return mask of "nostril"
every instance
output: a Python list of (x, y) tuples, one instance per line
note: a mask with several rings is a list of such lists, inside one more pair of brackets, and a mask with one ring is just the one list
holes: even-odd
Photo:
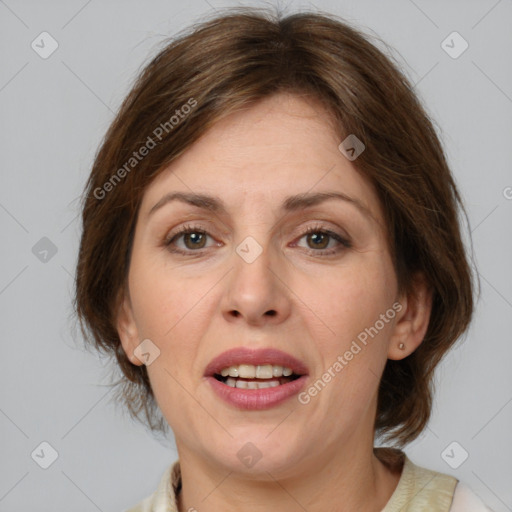
[(267, 314), (265, 315), (270, 316), (276, 316), (277, 312), (275, 310), (271, 310), (265, 313)]

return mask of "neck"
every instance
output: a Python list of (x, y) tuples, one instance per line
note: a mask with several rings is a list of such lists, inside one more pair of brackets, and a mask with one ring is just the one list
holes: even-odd
[(227, 511), (261, 512), (271, 510), (285, 510), (289, 512), (318, 512), (322, 511), (353, 512), (364, 510), (370, 512), (379, 512), (384, 508), (397, 485), (400, 477), (400, 471), (392, 471), (387, 467), (373, 454), (373, 444), (351, 443), (336, 451), (331, 448), (322, 455), (305, 461), (301, 465), (303, 469), (293, 468), (293, 473), (281, 474), (264, 470), (257, 474), (243, 475), (211, 465), (202, 459), (191, 456), (187, 451), (179, 450), (182, 475), (182, 490), (179, 496), (179, 512), (199, 510), (202, 512)]

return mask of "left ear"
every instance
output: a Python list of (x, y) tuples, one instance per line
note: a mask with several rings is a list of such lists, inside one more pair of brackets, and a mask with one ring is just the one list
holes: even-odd
[(427, 281), (423, 273), (419, 272), (413, 276), (413, 286), (411, 292), (401, 297), (397, 302), (402, 306), (397, 315), (393, 333), (390, 339), (388, 350), (388, 358), (394, 360), (400, 360), (406, 357), (415, 351), (423, 340), (429, 324), (432, 305), (432, 290)]

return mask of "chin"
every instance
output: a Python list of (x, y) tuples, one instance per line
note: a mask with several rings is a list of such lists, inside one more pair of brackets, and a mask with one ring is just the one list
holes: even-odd
[(278, 433), (279, 426), (273, 433), (271, 429), (262, 429), (261, 425), (248, 428), (244, 428), (237, 432), (234, 428), (230, 430), (232, 438), (226, 434), (221, 442), (215, 440), (215, 451), (212, 453), (212, 444), (206, 447), (215, 463), (224, 466), (225, 470), (242, 475), (245, 475), (267, 481), (270, 473), (273, 477), (289, 475), (306, 456), (302, 451), (306, 447), (303, 436), (299, 439), (294, 439), (283, 430)]

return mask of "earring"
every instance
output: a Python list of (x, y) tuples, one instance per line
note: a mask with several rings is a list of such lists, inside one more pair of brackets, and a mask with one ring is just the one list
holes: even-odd
[(405, 345), (404, 343), (400, 343), (398, 346), (399, 349), (401, 350), (405, 350)]

